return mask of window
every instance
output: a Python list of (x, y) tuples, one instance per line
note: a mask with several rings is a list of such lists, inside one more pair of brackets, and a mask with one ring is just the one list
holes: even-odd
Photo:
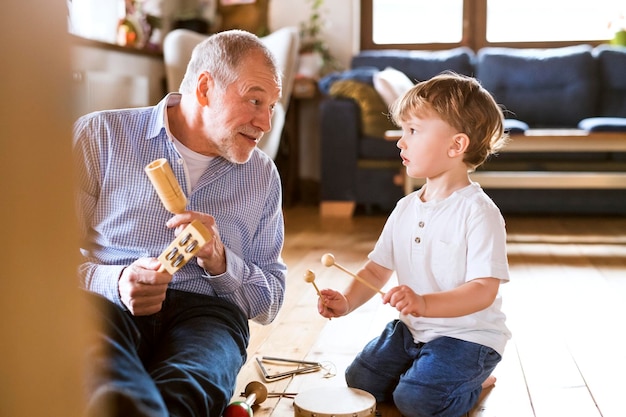
[(616, 28), (610, 25), (626, 13), (625, 0), (597, 0), (585, 2), (574, 2), (568, 0), (361, 0), (361, 49), (401, 48), (408, 49), (442, 49), (463, 45), (476, 49), (489, 45), (524, 47), (562, 46), (582, 43), (599, 44), (612, 38)]
[[(620, 14), (619, 7), (624, 5), (624, 0), (597, 0), (582, 2), (577, 2), (570, 0), (526, 0), (522, 2), (514, 2), (503, 0), (487, 0), (487, 14), (486, 37), (488, 42), (531, 42), (554, 41), (603, 41), (613, 37), (612, 30), (609, 26), (610, 21)], [(516, 16), (512, 20), (509, 16)]]
[(463, 0), (444, 0), (440, 1), (426, 0), (373, 0), (373, 14), (372, 37), (375, 44), (430, 43), (461, 43), (462, 35), (463, 9)]

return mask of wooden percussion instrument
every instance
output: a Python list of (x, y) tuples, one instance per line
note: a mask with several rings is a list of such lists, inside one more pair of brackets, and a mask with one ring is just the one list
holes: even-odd
[(299, 393), (294, 400), (294, 413), (295, 417), (374, 417), (376, 412), (376, 402), (374, 397), (367, 392), (359, 389), (344, 387), (322, 387)]
[(315, 282), (315, 274), (312, 270), (308, 269), (305, 273), (304, 277), (305, 281), (311, 283), (315, 289), (319, 297), (322, 298), (322, 296), (321, 292)]
[(167, 210), (175, 214), (180, 213), (184, 211), (187, 203), (187, 199), (180, 186), (166, 158), (160, 158), (147, 165), (144, 169), (163, 204)]
[(244, 394), (247, 398), (243, 401), (236, 401), (230, 404), (224, 411), (223, 417), (253, 417), (253, 413), (252, 406), (262, 403), (268, 396), (267, 388), (261, 383), (257, 381), (252, 381), (246, 386)]
[(186, 264), (206, 242), (210, 241), (213, 237), (210, 231), (198, 220), (194, 220), (183, 229), (177, 238), (173, 240), (171, 244), (164, 250), (158, 258), (161, 263), (160, 273), (166, 271), (172, 275)]
[[(166, 271), (172, 275), (186, 264), (206, 242), (210, 241), (213, 237), (212, 233), (198, 220), (193, 220), (161, 254), (158, 258), (162, 265), (158, 272)], [(187, 200), (168, 162), (164, 157), (150, 163), (144, 169), (163, 204), (166, 209), (174, 214), (184, 212)]]

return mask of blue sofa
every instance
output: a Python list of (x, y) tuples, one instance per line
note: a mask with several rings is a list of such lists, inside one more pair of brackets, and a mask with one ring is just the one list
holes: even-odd
[[(441, 51), (415, 51), (393, 50), (363, 51), (353, 57), (350, 70), (328, 75), (319, 81), (320, 89), (325, 95), (320, 105), (321, 141), (321, 176), (320, 191), (321, 203), (352, 202), (366, 212), (380, 211), (389, 212), (404, 192), (397, 175), (402, 171), (396, 142), (383, 139), (384, 131), (397, 128), (389, 120), (386, 114), (387, 106), (374, 87), (373, 80), (376, 73), (390, 67), (400, 71), (414, 82), (425, 80), (443, 71), (448, 70), (476, 77), (504, 108), (507, 128), (512, 136), (538, 129), (580, 129), (593, 132), (610, 131), (623, 132), (626, 141), (626, 48), (606, 45), (599, 46), (579, 45), (570, 47), (543, 49), (525, 49), (486, 47), (476, 52), (464, 47)], [(622, 189), (485, 189), (505, 213), (583, 213), (626, 214), (626, 182)], [(488, 170), (548, 171), (552, 170), (611, 171), (626, 172), (626, 153), (619, 151), (588, 152), (502, 153), (490, 159), (481, 169)]]

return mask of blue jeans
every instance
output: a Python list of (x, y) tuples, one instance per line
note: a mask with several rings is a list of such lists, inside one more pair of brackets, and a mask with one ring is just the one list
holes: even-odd
[(86, 381), (88, 417), (118, 416), (129, 417), (144, 417), (221, 416), (233, 395), (237, 376), (247, 357), (246, 349), (249, 341), (248, 321), (239, 308), (219, 298), (172, 290), (168, 291), (162, 310), (151, 316), (136, 317), (106, 299), (95, 294), (86, 292), (96, 320), (102, 320), (104, 331), (98, 332), (87, 353), (87, 372)]
[(482, 389), (481, 385), (492, 372), (502, 357), (489, 347), (448, 337), (442, 337), (429, 342), (416, 344), (406, 325), (397, 319), (388, 324), (380, 336), (369, 342), (346, 370), (346, 379), (348, 386), (368, 391), (375, 397), (377, 402), (387, 402), (392, 400), (404, 417), (458, 417), (469, 411), (476, 402)]

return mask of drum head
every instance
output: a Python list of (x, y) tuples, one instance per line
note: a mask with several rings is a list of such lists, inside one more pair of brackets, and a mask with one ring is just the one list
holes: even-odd
[(367, 392), (359, 389), (344, 387), (324, 387), (306, 391), (298, 394), (294, 400), (294, 407), (295, 417), (338, 417), (342, 416), (349, 417), (374, 417), (376, 406), (375, 398)]

